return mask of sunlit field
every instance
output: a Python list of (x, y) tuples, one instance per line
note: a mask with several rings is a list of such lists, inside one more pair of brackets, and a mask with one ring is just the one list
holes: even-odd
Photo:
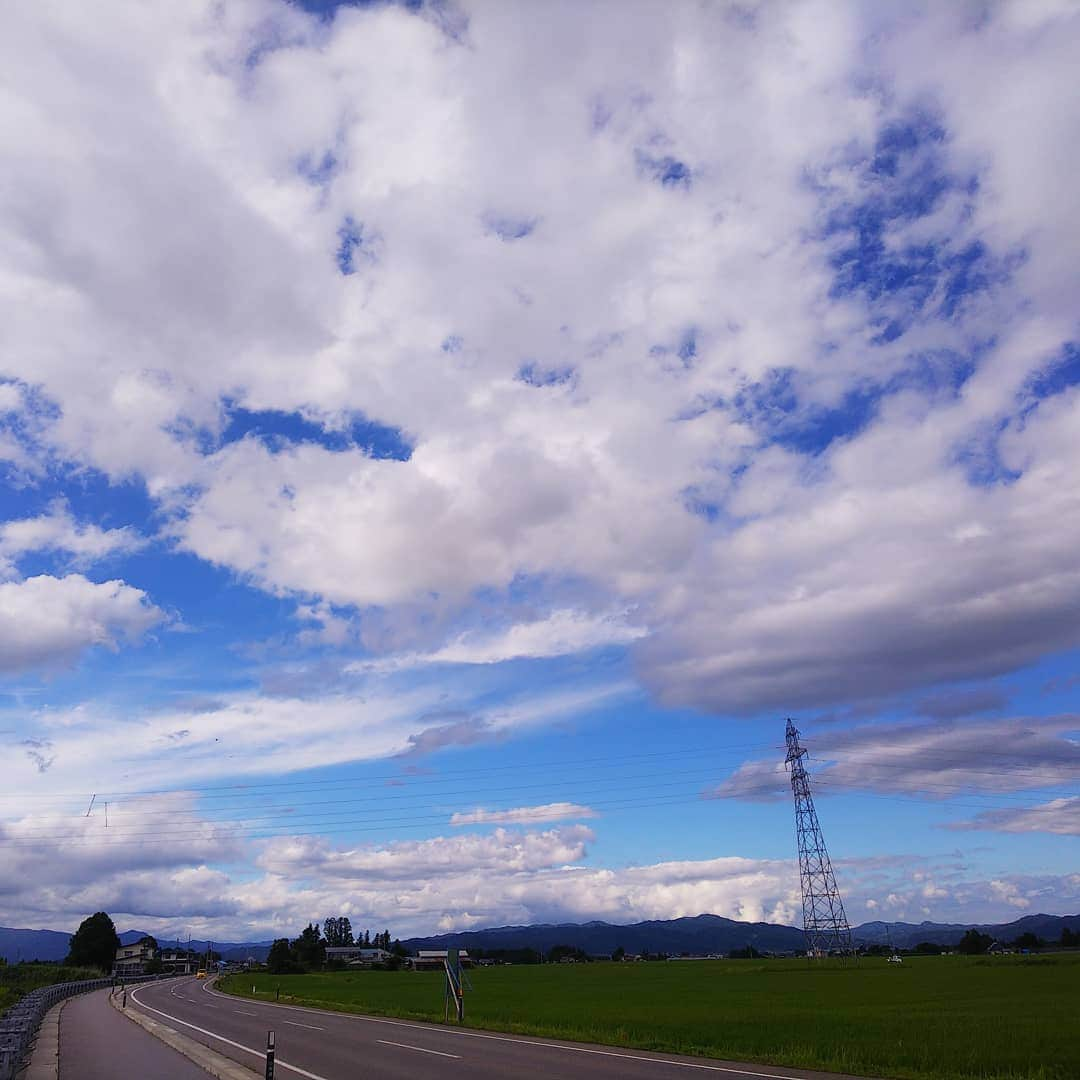
[[(872, 1076), (918, 1078), (1031, 1078), (1035, 1080), (1074, 1080), (1080, 1076), (1080, 953), (1025, 957), (914, 957), (892, 966), (882, 958), (863, 959), (856, 968), (802, 960), (609, 963), (482, 968), (469, 972), (474, 991), (466, 995), (466, 1023), (470, 1026), (654, 1050), (831, 1070)], [(289, 976), (234, 975), (218, 984), (230, 992), (271, 1001), (280, 987), (280, 1000), (353, 1012), (442, 1021), (443, 1015), (442, 973), (363, 971)]]

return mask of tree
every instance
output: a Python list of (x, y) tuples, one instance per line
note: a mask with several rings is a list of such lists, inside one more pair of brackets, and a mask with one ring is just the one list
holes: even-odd
[(319, 925), (315, 923), (310, 923), (301, 933), (299, 937), (292, 942), (292, 951), (297, 963), (308, 969), (321, 967), (325, 961), (326, 953), (326, 941), (321, 937)]
[(611, 959), (618, 962), (624, 960), (625, 956), (625, 949), (620, 945), (611, 953)]
[(970, 955), (985, 953), (993, 943), (993, 938), (972, 928), (967, 931), (957, 946), (959, 952)]
[(120, 942), (113, 921), (106, 912), (98, 912), (83, 921), (70, 941), (69, 952), (64, 964), (75, 966), (85, 966), (96, 967), (107, 973), (111, 971)]
[(1045, 945), (1045, 942), (1032, 932), (1026, 932), (1021, 935), (1012, 943), (1015, 948), (1022, 949), (1037, 949)]
[(285, 938), (275, 939), (272, 944), (267, 959), (268, 971), (272, 974), (288, 974), (296, 972), (298, 968), (289, 940)]
[(1073, 947), (1080, 946), (1080, 931), (1075, 931), (1067, 926), (1063, 927), (1060, 939), (1060, 944), (1064, 947)]
[(350, 921), (348, 917), (329, 917), (324, 920), (323, 931), (326, 945), (330, 947), (351, 947), (354, 943)]
[(915, 953), (921, 955), (933, 955), (942, 951), (940, 945), (928, 941), (918, 942), (914, 948)]

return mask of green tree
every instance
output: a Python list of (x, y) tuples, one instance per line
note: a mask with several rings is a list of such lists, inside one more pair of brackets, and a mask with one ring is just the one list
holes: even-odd
[(993, 943), (993, 938), (972, 928), (967, 931), (956, 947), (959, 952), (970, 955), (985, 953)]
[(292, 951), (297, 962), (306, 969), (319, 968), (324, 964), (326, 956), (326, 941), (321, 937), (319, 925), (315, 923), (310, 923), (301, 933), (299, 937), (292, 942)]
[(1015, 948), (1024, 949), (1037, 949), (1045, 945), (1045, 942), (1032, 932), (1026, 932), (1021, 935), (1012, 943)]
[(107, 973), (111, 971), (120, 942), (113, 921), (106, 912), (98, 912), (84, 920), (70, 940), (69, 952), (64, 964), (72, 966), (83, 966), (96, 967)]
[(268, 971), (272, 974), (286, 974), (296, 972), (298, 968), (289, 940), (284, 938), (274, 940), (269, 951), (267, 962)]
[(625, 949), (620, 945), (611, 953), (611, 959), (614, 961), (623, 961), (625, 957)]
[(1060, 944), (1064, 947), (1073, 947), (1080, 946), (1080, 932), (1072, 930), (1069, 926), (1063, 927), (1060, 939)]

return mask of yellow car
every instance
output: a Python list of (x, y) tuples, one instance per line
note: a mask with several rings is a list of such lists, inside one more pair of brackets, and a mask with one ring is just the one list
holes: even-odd
[(206, 979), (206, 970), (199, 970), (196, 975), (196, 979)]

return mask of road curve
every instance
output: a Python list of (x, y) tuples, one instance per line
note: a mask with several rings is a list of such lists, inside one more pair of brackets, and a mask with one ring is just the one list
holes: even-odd
[(687, 1080), (707, 1077), (755, 1080), (850, 1080), (834, 1074), (660, 1054), (343, 1013), (253, 1001), (222, 994), (206, 983), (190, 978), (143, 985), (129, 995), (128, 1004), (261, 1074), (268, 1029), (275, 1031), (277, 1078), (316, 1080), (424, 1080), (437, 1077), (441, 1080), (515, 1080), (526, 1075), (532, 1080), (566, 1080), (583, 1077), (593, 1080)]
[(109, 990), (105, 989), (75, 997), (66, 1002), (60, 1015), (59, 1056), (59, 1080), (116, 1080), (127, 1077), (153, 1078), (157, 1080), (207, 1080), (208, 1074), (201, 1068), (129, 1020), (109, 1004)]

